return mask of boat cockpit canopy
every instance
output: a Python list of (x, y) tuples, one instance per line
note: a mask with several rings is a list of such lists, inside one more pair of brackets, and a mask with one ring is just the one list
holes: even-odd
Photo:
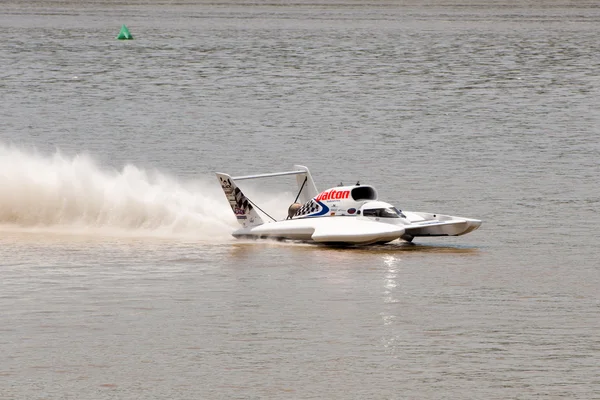
[(399, 218), (403, 216), (401, 212), (397, 208), (393, 207), (386, 207), (388, 208), (383, 208), (363, 209), (363, 216), (367, 217), (390, 218)]

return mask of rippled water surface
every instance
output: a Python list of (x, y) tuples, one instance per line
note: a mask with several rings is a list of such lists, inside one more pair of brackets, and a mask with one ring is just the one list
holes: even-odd
[[(354, 399), (451, 399), (600, 398), (600, 270), (598, 258), (600, 126), (600, 10), (595, 2), (359, 2), (146, 2), (5, 2), (0, 12), (0, 273), (0, 399), (237, 399), (276, 398)], [(483, 218), (481, 229), (459, 238), (437, 238), (358, 249), (339, 249), (293, 243), (236, 241), (229, 236), (237, 224), (217, 183), (215, 170), (237, 175), (290, 169), (293, 164), (308, 165), (319, 188), (358, 181), (376, 186), (381, 198), (401, 208)], [(282, 217), (295, 194), (293, 180), (282, 178), (246, 187), (252, 198), (271, 214)], [(115, 41), (121, 23), (128, 26), (136, 40)]]

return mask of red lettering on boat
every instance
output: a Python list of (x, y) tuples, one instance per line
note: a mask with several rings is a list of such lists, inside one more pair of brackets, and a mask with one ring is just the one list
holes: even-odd
[(318, 201), (331, 200), (336, 200), (349, 198), (350, 192), (349, 190), (342, 190), (338, 191), (334, 189), (330, 189), (330, 190), (320, 193), (315, 199), (318, 203)]

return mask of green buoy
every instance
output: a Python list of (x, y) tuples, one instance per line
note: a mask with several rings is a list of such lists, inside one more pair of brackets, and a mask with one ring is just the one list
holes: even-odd
[(135, 39), (133, 37), (126, 26), (126, 25), (123, 24), (119, 33), (117, 37), (118, 40), (131, 40)]

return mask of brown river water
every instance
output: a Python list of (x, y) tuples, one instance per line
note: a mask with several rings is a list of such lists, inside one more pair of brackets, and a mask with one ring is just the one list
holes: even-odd
[[(178, 2), (132, 1), (4, 1), (0, 10), (0, 261), (0, 399), (600, 399), (600, 253), (598, 249), (600, 152), (600, 9), (594, 1), (431, 1)], [(217, 170), (235, 175), (289, 170), (294, 163), (309, 166), (319, 189), (357, 181), (377, 187), (381, 199), (405, 210), (435, 212), (483, 219), (482, 228), (465, 236), (351, 249), (331, 248), (297, 243), (237, 241), (229, 235), (238, 226), (214, 175)], [(271, 214), (281, 217), (296, 194), (293, 178), (279, 178), (247, 185), (248, 195)], [(136, 40), (114, 40), (122, 24), (126, 24)]]

